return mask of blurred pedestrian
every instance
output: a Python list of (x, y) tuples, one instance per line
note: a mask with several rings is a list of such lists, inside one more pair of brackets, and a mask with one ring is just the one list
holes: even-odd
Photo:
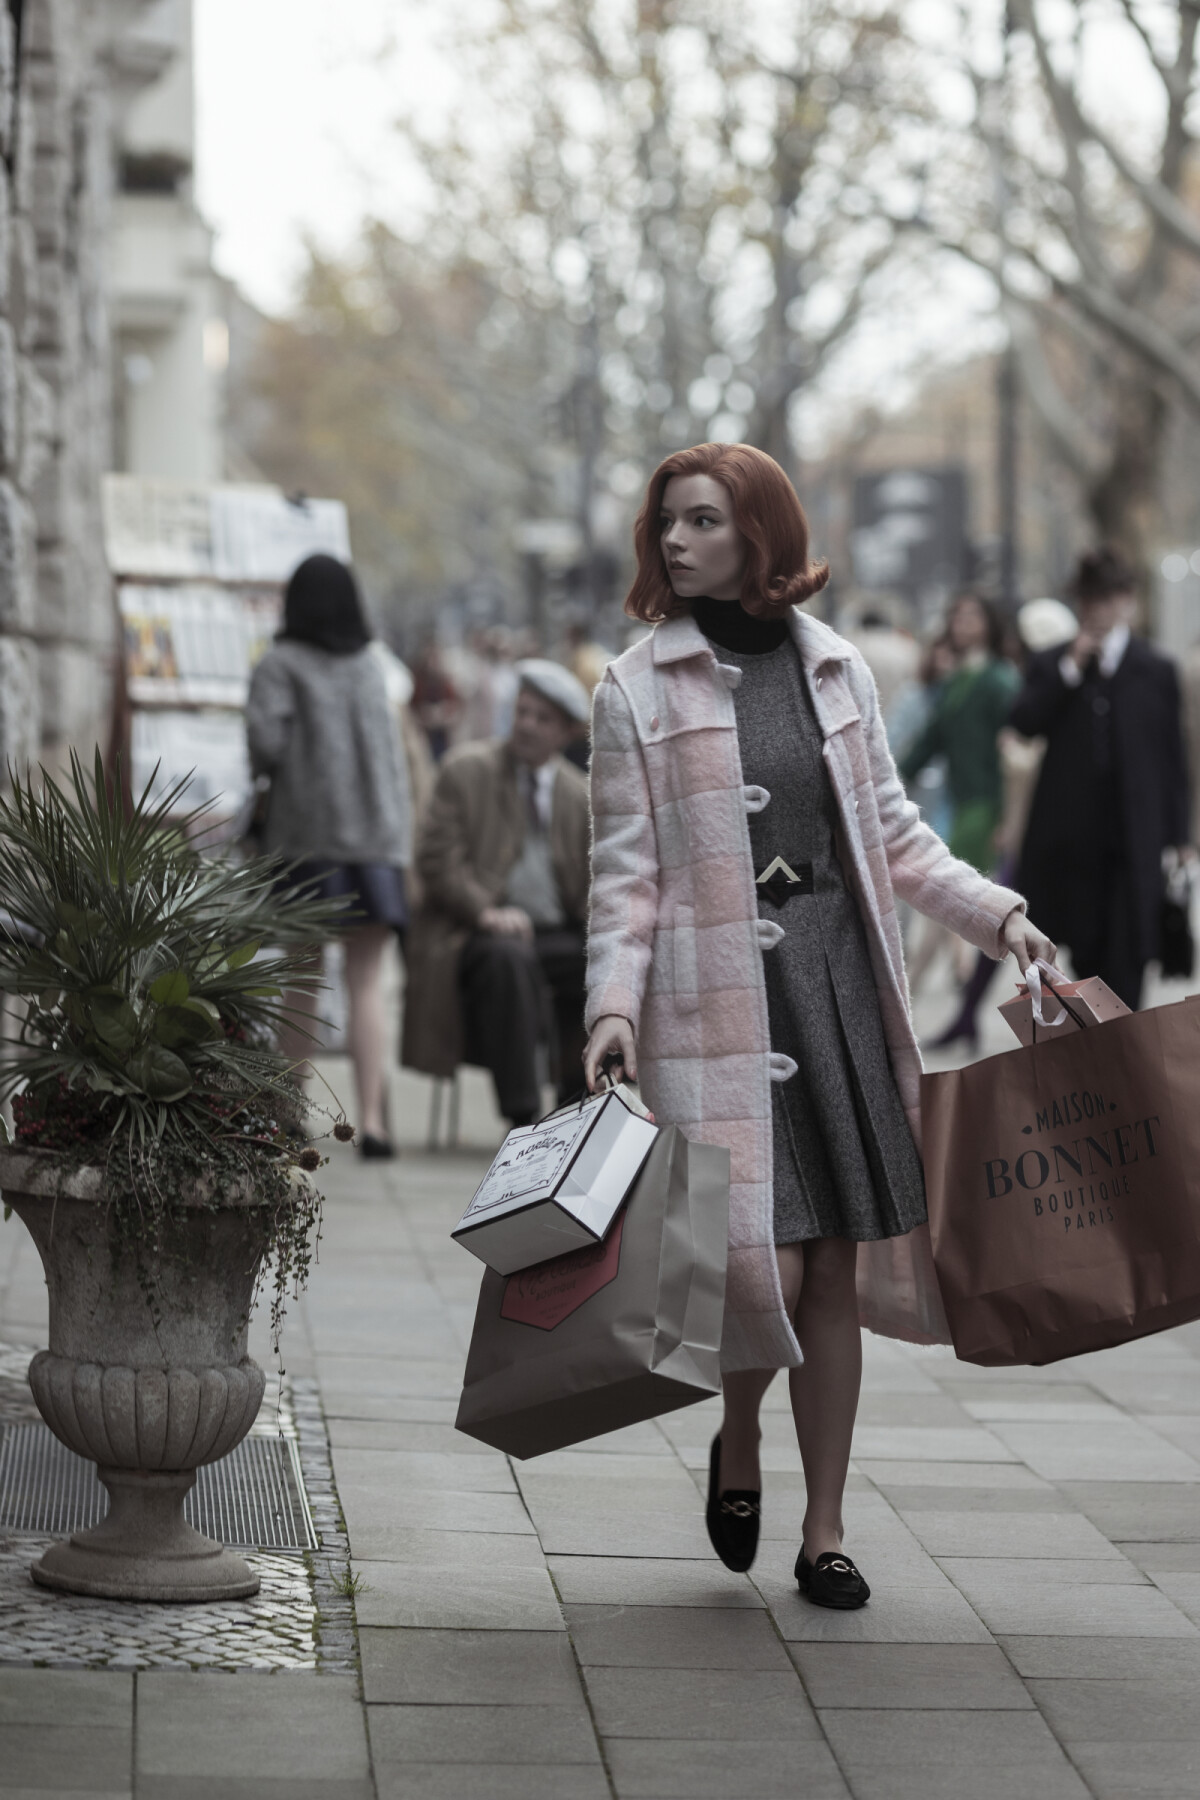
[(577, 620), (567, 628), (562, 660), (584, 687), (590, 697), (609, 663), (613, 660), (613, 652), (594, 638), (587, 624)]
[(1183, 658), (1181, 671), (1186, 744), (1189, 772), (1189, 785), (1192, 809), (1191, 822), (1191, 841), (1194, 846), (1200, 844), (1200, 641), (1188, 648)]
[(921, 659), (921, 648), (913, 634), (897, 627), (878, 606), (870, 606), (845, 631), (846, 638), (859, 650), (875, 681), (882, 716), (887, 720), (897, 696), (916, 676)]
[(589, 710), (587, 692), (570, 672), (552, 661), (533, 659), (516, 664), (520, 684), (511, 734), (505, 739), (459, 746), (442, 762), (415, 859), (424, 894), (411, 930), (402, 1056), (405, 1066), (449, 1078), (463, 1061), (482, 1065), (492, 1072), (500, 1112), (514, 1124), (528, 1123), (540, 1110), (537, 1047), (548, 1039), (547, 1012), (554, 1018), (555, 1077), (561, 1097), (579, 1085), (583, 1042), (584, 935), (587, 906), (589, 833), (586, 781), (562, 753)]
[[(883, 716), (889, 747), (897, 761), (901, 762), (925, 730), (936, 709), (941, 688), (955, 671), (956, 659), (948, 634), (943, 628), (922, 650), (913, 677), (899, 686)], [(935, 756), (923, 765), (915, 781), (905, 783), (912, 798), (919, 805), (924, 819), (946, 841), (953, 817), (946, 781), (944, 756)]]
[(490, 628), (487, 637), (487, 652), (489, 661), (492, 708), (491, 728), (489, 734), (494, 737), (507, 737), (511, 732), (520, 682), (515, 669), (513, 644), (514, 635), (507, 625), (499, 624)]
[(450, 745), (454, 731), (462, 712), (461, 697), (446, 668), (444, 657), (438, 644), (431, 637), (423, 646), (416, 659), (413, 671), (414, 679), (413, 709), (425, 733), (433, 760), (439, 763)]
[[(328, 555), (312, 555), (297, 567), (286, 588), (283, 627), (252, 675), (246, 717), (251, 769), (269, 778), (263, 847), (297, 864), (287, 881), (309, 885), (319, 896), (346, 900), (343, 936), (348, 1007), (348, 1043), (356, 1080), (361, 1153), (369, 1158), (392, 1155), (385, 1118), (387, 1036), (382, 991), (383, 956), (390, 936), (407, 925), (404, 871), (411, 858), (411, 800), (407, 770), (389, 701), (385, 673), (374, 652), (355, 577), (347, 565)], [(287, 1001), (297, 1020), (281, 1035), (283, 1051), (301, 1064), (310, 1052), (311, 1036), (301, 1022), (315, 1012), (316, 996), (293, 993)]]
[[(1003, 886), (1014, 885), (1031, 800), (1045, 747), (1044, 740), (1026, 740), (1005, 723), (997, 737), (1003, 792), (1001, 815), (994, 835), (995, 879)], [(1029, 654), (1071, 642), (1078, 626), (1069, 608), (1053, 598), (1028, 601), (1017, 614), (1014, 642), (1023, 667)], [(972, 1054), (978, 1049), (977, 1014), (996, 973), (996, 964), (981, 953), (961, 989), (957, 1014), (929, 1048), (946, 1048), (962, 1040)]]
[[(1015, 881), (1032, 799), (1045, 749), (1044, 738), (1026, 739), (1006, 723), (998, 738), (1004, 779), (1004, 803), (997, 835), (997, 879)], [(1071, 609), (1058, 599), (1047, 597), (1027, 601), (1016, 614), (1016, 631), (1021, 650), (1020, 666), (1023, 672), (1032, 656), (1053, 649), (1063, 650), (1075, 639), (1079, 624)]]
[(507, 735), (511, 726), (518, 684), (512, 663), (511, 635), (507, 627), (498, 625), (487, 628), (475, 628), (468, 633), (466, 641), (451, 657), (451, 677), (462, 700), (462, 710), (455, 729), (454, 743), (483, 741)]
[(935, 756), (945, 757), (952, 816), (948, 841), (951, 853), (988, 875), (995, 863), (994, 835), (1001, 813), (1003, 786), (997, 738), (1020, 684), (1015, 668), (1002, 655), (1002, 625), (994, 608), (980, 596), (966, 592), (954, 601), (947, 616), (946, 633), (955, 661), (954, 671), (938, 688), (928, 723), (899, 762), (904, 781), (912, 782)]
[[(990, 876), (996, 864), (995, 834), (1001, 819), (1004, 789), (998, 737), (1020, 682), (1015, 669), (1002, 655), (1003, 628), (996, 610), (978, 594), (964, 593), (953, 602), (946, 619), (946, 637), (955, 666), (938, 687), (927, 724), (900, 761), (900, 771), (906, 782), (914, 782), (935, 758), (944, 758), (951, 813), (948, 838), (950, 852)], [(968, 976), (969, 963), (959, 974), (964, 983), (957, 1016), (929, 1047), (944, 1049), (961, 1037), (974, 1043), (977, 980), (992, 973), (992, 960), (974, 959), (975, 976)], [(913, 983), (921, 979), (927, 960), (913, 967)], [(928, 939), (922, 948), (927, 959), (932, 949)]]
[(1134, 571), (1117, 551), (1103, 547), (1081, 557), (1072, 590), (1080, 625), (1072, 643), (1033, 655), (1009, 722), (1026, 738), (1045, 737), (1046, 749), (1032, 803), (1020, 861), (1020, 884), (1049, 930), (1069, 946), (1077, 977), (1099, 976), (1133, 1009), (1140, 1003), (1145, 964), (1158, 954), (1164, 850), (1185, 848), (1189, 834), (1188, 779), (1182, 729), (1179, 681), (1173, 662), (1132, 631), (1136, 610)]
[[(897, 687), (883, 720), (889, 746), (894, 758), (900, 761), (924, 730), (935, 710), (942, 684), (953, 674), (957, 661), (944, 628), (922, 648), (914, 676)], [(949, 928), (900, 900), (897, 907), (901, 928), (910, 993), (915, 996), (929, 970), (942, 951), (953, 946), (960, 955), (968, 948)], [(905, 784), (910, 798), (918, 805), (922, 819), (946, 842), (953, 821), (944, 756), (934, 756), (922, 768), (915, 781)]]

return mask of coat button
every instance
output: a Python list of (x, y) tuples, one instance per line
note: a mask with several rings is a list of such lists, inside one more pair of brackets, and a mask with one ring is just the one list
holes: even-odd
[(650, 719), (650, 726), (651, 730), (658, 730), (660, 722), (659, 717), (656, 715)]

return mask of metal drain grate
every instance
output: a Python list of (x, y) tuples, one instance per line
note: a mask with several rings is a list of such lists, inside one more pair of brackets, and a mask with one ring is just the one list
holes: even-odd
[[(296, 1444), (289, 1438), (250, 1436), (222, 1461), (202, 1467), (184, 1505), (185, 1518), (197, 1529), (231, 1547), (279, 1551), (316, 1549), (317, 1539), (305, 1495)], [(108, 1511), (108, 1496), (95, 1474), (95, 1467), (64, 1447), (43, 1423), (23, 1423), (0, 1428), (0, 1530), (61, 1536), (99, 1523)]]

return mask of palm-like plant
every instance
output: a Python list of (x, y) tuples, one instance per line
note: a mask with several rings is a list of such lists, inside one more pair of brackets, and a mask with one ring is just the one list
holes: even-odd
[(0, 797), (0, 990), (19, 1000), (19, 1029), (0, 1046), (0, 1098), (24, 1087), (52, 1110), (57, 1096), (92, 1097), (88, 1110), (104, 1138), (130, 1137), (143, 1152), (156, 1143), (197, 1144), (244, 1132), (244, 1114), (271, 1110), (272, 1100), (298, 1101), (299, 1090), (269, 1036), (284, 1017), (283, 990), (316, 984), (306, 947), (327, 933), (338, 906), (280, 889), (278, 862), (262, 858), (239, 865), (207, 859), (190, 842), (207, 809), (178, 814), (186, 780), (151, 802), (149, 786), (129, 812), (107, 783), (98, 751), (92, 780), (73, 755), (69, 793), (42, 770), (41, 787), (14, 779), (9, 797)]
[[(186, 779), (152, 802), (150, 784), (130, 809), (122, 801), (119, 779), (110, 790), (98, 751), (92, 778), (74, 755), (66, 789), (42, 769), (40, 785), (16, 779), (0, 804), (0, 994), (14, 997), (15, 1033), (0, 1039), (0, 1099), (12, 1096), (21, 1144), (103, 1167), (113, 1257), (130, 1256), (156, 1322), (160, 1313), (162, 1259), (186, 1254), (189, 1214), (197, 1205), (212, 1212), (233, 1201), (253, 1216), (254, 1255), (273, 1267), (270, 1318), (276, 1345), (289, 1291), (305, 1283), (319, 1232), (321, 1198), (300, 1172), (320, 1166), (321, 1154), (299, 1136), (306, 1103), (291, 1067), (271, 1040), (287, 1013), (284, 990), (316, 987), (310, 946), (328, 933), (343, 903), (318, 901), (283, 883), (277, 858), (237, 863), (204, 857), (192, 842), (208, 808), (179, 812)], [(333, 1135), (349, 1139), (352, 1129), (339, 1118)]]

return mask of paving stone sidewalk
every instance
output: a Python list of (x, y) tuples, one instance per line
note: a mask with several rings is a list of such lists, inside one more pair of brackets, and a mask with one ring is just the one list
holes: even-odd
[[(848, 1504), (848, 1545), (875, 1588), (871, 1606), (851, 1616), (820, 1612), (799, 1599), (791, 1575), (804, 1499), (783, 1382), (771, 1389), (765, 1414), (765, 1541), (752, 1578), (730, 1575), (711, 1556), (703, 1528), (702, 1482), (717, 1410), (709, 1404), (523, 1465), (455, 1434), (452, 1421), (479, 1276), (447, 1234), (480, 1172), (494, 1121), (472, 1077), (464, 1108), (469, 1151), (367, 1166), (345, 1156), (333, 1168), (321, 1266), (288, 1338), (289, 1372), (318, 1383), (354, 1565), (361, 1674), (122, 1672), (0, 1667), (0, 1800), (71, 1793), (75, 1800), (367, 1800), (632, 1800), (636, 1796), (712, 1800), (1195, 1800), (1200, 1780), (1200, 1326), (1041, 1371), (987, 1371), (871, 1338)], [(0, 1229), (0, 1337), (36, 1345), (45, 1333), (40, 1279), (15, 1221)], [(416, 1085), (402, 1091), (416, 1141), (426, 1096)]]

